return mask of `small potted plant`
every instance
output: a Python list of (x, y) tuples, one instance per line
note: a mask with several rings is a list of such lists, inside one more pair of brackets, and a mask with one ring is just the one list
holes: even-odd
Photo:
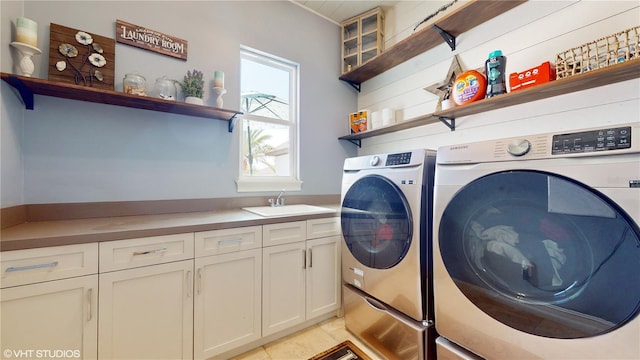
[(185, 102), (195, 104), (203, 105), (203, 100), (202, 100), (204, 88), (203, 72), (194, 69), (193, 71), (188, 71), (184, 77), (184, 81), (180, 83), (183, 93), (185, 97)]

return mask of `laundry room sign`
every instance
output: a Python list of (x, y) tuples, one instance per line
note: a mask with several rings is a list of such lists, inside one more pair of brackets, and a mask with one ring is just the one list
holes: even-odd
[(188, 41), (150, 29), (119, 20), (116, 20), (116, 42), (125, 44), (183, 60), (187, 61)]

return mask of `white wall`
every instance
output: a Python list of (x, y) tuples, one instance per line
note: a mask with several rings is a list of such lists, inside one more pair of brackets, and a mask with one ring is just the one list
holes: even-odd
[[(464, 70), (482, 68), (489, 52), (500, 48), (507, 57), (507, 73), (521, 71), (536, 66), (545, 61), (554, 61), (556, 53), (640, 24), (640, 1), (541, 1), (531, 0), (457, 37), (457, 49), (453, 52), (444, 43), (364, 83), (358, 99), (358, 108), (367, 108), (373, 111), (388, 107), (396, 109), (396, 118), (401, 121), (434, 112), (438, 97), (425, 91), (425, 87), (443, 80), (449, 68), (453, 56), (457, 54)], [(550, 132), (640, 121), (640, 79), (635, 79), (621, 83), (456, 119), (456, 130), (452, 132), (442, 124), (432, 124), (363, 140), (359, 155), (397, 151), (410, 148), (427, 148), (436, 149), (440, 146), (544, 132)], [(404, 8), (396, 7), (395, 11), (400, 12)], [(402, 14), (396, 14), (397, 18), (403, 18)]]
[[(304, 194), (336, 194), (340, 192), (342, 160), (356, 152), (352, 145), (336, 139), (345, 133), (344, 116), (356, 108), (356, 95), (349, 86), (339, 81), (339, 27), (287, 1), (137, 1), (122, 2), (104, 1), (24, 1), (24, 15), (39, 22), (39, 45), (44, 54), (35, 58), (36, 70), (34, 77), (47, 78), (49, 22), (115, 38), (115, 20), (119, 19), (181, 38), (189, 42), (188, 58), (186, 62), (133, 47), (116, 43), (116, 90), (120, 91), (125, 73), (138, 72), (152, 85), (159, 76), (181, 80), (187, 70), (196, 68), (205, 71), (205, 80), (211, 83), (214, 70), (224, 70), (227, 93), (224, 97), (224, 108), (239, 109), (239, 47), (245, 45), (300, 63), (300, 166)], [(252, 196), (237, 193), (234, 181), (238, 176), (239, 130), (227, 133), (227, 123), (222, 121), (125, 108), (40, 96), (35, 97), (35, 111), (25, 111), (9, 87), (2, 84), (3, 114), (2, 173), (12, 173), (24, 166), (23, 180), (17, 175), (2, 183), (2, 207), (19, 204), (69, 202), (143, 200)], [(4, 0), (2, 6), (2, 45), (5, 50), (11, 40), (4, 28), (18, 16)], [(205, 103), (213, 105), (216, 101), (205, 88)], [(3, 56), (2, 72), (14, 71)]]

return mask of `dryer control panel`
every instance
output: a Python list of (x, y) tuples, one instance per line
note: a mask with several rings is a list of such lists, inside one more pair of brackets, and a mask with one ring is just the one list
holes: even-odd
[(595, 130), (573, 133), (557, 135), (553, 135), (553, 140), (552, 155), (566, 154), (571, 153), (583, 153), (599, 151), (626, 149), (631, 147), (631, 127), (621, 127)]
[(403, 153), (389, 154), (386, 161), (385, 166), (403, 165), (408, 164), (410, 163), (412, 154), (411, 152), (407, 152)]

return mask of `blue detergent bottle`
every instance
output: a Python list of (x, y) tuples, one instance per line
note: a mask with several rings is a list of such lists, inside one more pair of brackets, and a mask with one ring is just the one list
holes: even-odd
[(487, 79), (487, 88), (485, 98), (489, 98), (501, 94), (507, 93), (505, 72), (506, 68), (506, 57), (502, 55), (502, 50), (495, 50), (489, 54), (488, 58), (485, 63), (485, 72)]

